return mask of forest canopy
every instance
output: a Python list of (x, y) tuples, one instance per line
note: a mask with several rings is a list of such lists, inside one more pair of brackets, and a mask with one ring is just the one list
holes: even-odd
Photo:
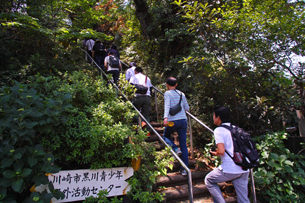
[(240, 1), (148, 1), (144, 0), (124, 1), (114, 0), (110, 1), (80, 0), (75, 1), (25, 0), (9, 1), (5, 0), (0, 2), (1, 38), (0, 58), (2, 85), (8, 84), (15, 80), (22, 82), (30, 75), (39, 73), (43, 75), (59, 75), (64, 72), (80, 69), (77, 65), (82, 58), (79, 49), (84, 38), (100, 39), (108, 47), (115, 42), (121, 54), (123, 63), (137, 62), (152, 79), (155, 85), (162, 85), (169, 75), (178, 78), (178, 88), (186, 92), (192, 106), (192, 112), (211, 125), (210, 114), (213, 106), (226, 105), (232, 110), (232, 116), (235, 123), (249, 130), (282, 129), (285, 125), (296, 125), (295, 110), (304, 110), (304, 34), (305, 18), (303, 1), (280, 1), (270, 0), (258, 1), (254, 0)]

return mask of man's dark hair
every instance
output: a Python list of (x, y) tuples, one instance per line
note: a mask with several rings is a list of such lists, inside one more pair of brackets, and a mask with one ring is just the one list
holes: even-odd
[(112, 55), (115, 56), (114, 52), (110, 51), (108, 55)]
[(95, 43), (96, 44), (101, 44), (101, 41), (100, 40), (96, 40)]
[(136, 67), (135, 70), (137, 73), (142, 73), (143, 71), (144, 70), (140, 67)]
[(166, 83), (167, 84), (170, 86), (174, 86), (178, 83), (177, 82), (176, 78), (172, 77), (168, 77), (170, 78), (167, 78)]
[(219, 116), (222, 122), (223, 123), (230, 122), (230, 111), (227, 107), (221, 106), (217, 107), (216, 106), (213, 110), (215, 114), (215, 117), (218, 117)]

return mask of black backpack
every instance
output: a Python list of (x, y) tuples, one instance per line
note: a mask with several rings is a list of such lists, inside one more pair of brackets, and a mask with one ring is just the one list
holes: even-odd
[(120, 67), (120, 63), (118, 58), (114, 56), (110, 55), (109, 58), (109, 64), (111, 68), (119, 68)]
[(233, 142), (234, 148), (233, 158), (226, 150), (226, 152), (232, 159), (236, 165), (241, 166), (243, 170), (251, 169), (259, 164), (259, 154), (258, 154), (255, 142), (251, 139), (250, 134), (243, 129), (236, 126), (234, 126), (230, 125), (230, 126), (225, 125), (221, 125), (218, 127), (223, 127), (229, 130), (230, 130)]
[(105, 46), (101, 43), (98, 48), (98, 50), (97, 50), (100, 55), (105, 55), (106, 53)]

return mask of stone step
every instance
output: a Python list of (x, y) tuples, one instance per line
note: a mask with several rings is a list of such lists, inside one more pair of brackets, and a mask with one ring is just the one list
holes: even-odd
[[(175, 159), (175, 161), (170, 164), (173, 164), (173, 168), (172, 170), (168, 167), (166, 167), (168, 171), (168, 173), (175, 172), (176, 172), (181, 168), (181, 164)], [(196, 160), (189, 159), (189, 163), (188, 166), (190, 169), (194, 169), (197, 162)]]
[[(185, 184), (176, 186), (170, 187), (168, 187), (164, 189), (159, 189), (158, 191), (166, 195), (164, 197), (166, 203), (171, 202), (176, 202), (189, 199), (189, 193), (188, 184)], [(192, 185), (194, 198), (203, 197), (209, 197), (209, 199), (212, 199), (210, 194), (208, 190), (203, 181), (202, 182), (194, 183)], [(232, 184), (224, 183), (220, 183), (218, 184), (223, 192), (224, 197), (229, 199), (226, 199), (226, 202), (232, 202), (230, 203), (236, 202), (235, 194), (233, 191), (233, 186)], [(232, 193), (229, 192), (232, 191)]]
[[(179, 185), (184, 184), (188, 182), (188, 180), (187, 176), (183, 176), (178, 172), (174, 172), (176, 173), (168, 173), (168, 175), (166, 176), (159, 177), (157, 180), (157, 186), (163, 186), (170, 187)], [(210, 171), (196, 171), (192, 169), (191, 172), (193, 181), (197, 181), (198, 180), (203, 181), (205, 177)]]
[[(214, 202), (212, 197), (210, 196), (203, 196), (201, 197), (193, 197), (194, 203), (212, 203)], [(225, 199), (226, 203), (237, 203), (237, 199), (236, 196), (226, 196)], [(184, 200), (181, 199), (181, 200), (166, 201), (166, 203), (190, 203), (189, 198), (184, 198)]]

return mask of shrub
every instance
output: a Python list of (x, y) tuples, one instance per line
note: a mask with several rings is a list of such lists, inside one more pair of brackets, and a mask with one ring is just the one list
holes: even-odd
[(133, 128), (131, 122), (135, 112), (133, 111), (129, 102), (124, 102), (119, 98), (111, 85), (107, 86), (105, 81), (101, 80), (100, 76), (96, 80), (84, 72), (75, 72), (71, 74), (65, 74), (60, 78), (47, 78), (40, 76), (33, 77), (30, 81), (37, 81), (33, 85), (42, 93), (51, 98), (57, 97), (58, 92), (65, 94), (69, 92), (72, 95), (69, 101), (74, 106), (65, 113), (67, 119), (66, 123), (55, 128), (50, 132), (41, 136), (43, 145), (54, 154), (56, 158), (55, 162), (59, 164), (65, 169), (96, 168), (106, 168), (129, 165), (132, 158), (141, 153), (141, 149), (137, 145), (127, 144), (124, 145), (124, 140), (130, 137), (136, 140), (143, 140), (144, 136), (138, 135)]
[[(54, 156), (50, 153), (45, 151), (40, 144), (38, 137), (49, 129), (47, 126), (58, 125), (64, 122), (65, 118), (60, 115), (69, 105), (65, 105), (67, 100), (71, 96), (68, 94), (62, 95), (54, 100), (49, 100), (27, 85), (20, 84), (16, 82), (13, 87), (4, 87), (0, 89), (0, 133), (1, 137), (0, 150), (0, 158), (1, 162), (0, 169), (0, 198), (1, 202), (20, 202), (24, 200), (24, 202), (38, 201), (49, 202), (52, 197), (58, 198), (63, 197), (61, 193), (53, 188), (53, 185), (45, 174), (58, 172), (60, 168), (54, 164)], [(38, 186), (42, 184), (49, 184), (49, 188), (51, 189), (51, 193), (44, 192), (40, 194), (35, 192), (31, 194), (29, 190), (33, 185)]]
[(305, 179), (305, 174), (304, 170), (305, 166), (305, 161), (302, 156), (296, 155), (292, 153), (284, 146), (283, 139), (287, 139), (287, 134), (283, 132), (277, 132), (265, 135), (260, 137), (257, 146), (261, 153), (261, 158), (260, 165), (254, 173), (258, 198), (261, 202), (303, 202), (305, 195), (304, 191)]

